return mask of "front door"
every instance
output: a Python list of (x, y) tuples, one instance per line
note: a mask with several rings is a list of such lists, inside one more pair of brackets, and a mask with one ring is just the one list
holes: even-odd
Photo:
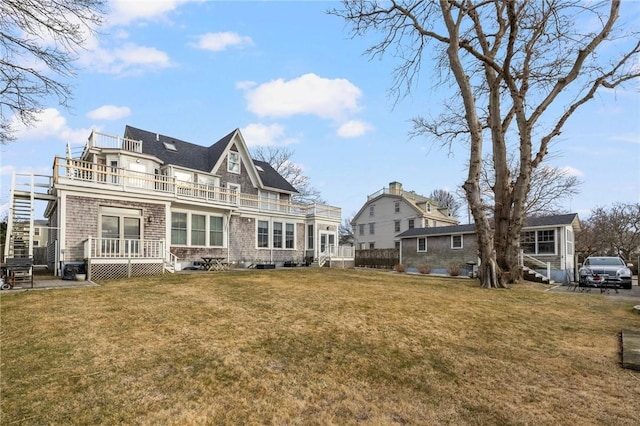
[(331, 233), (327, 233), (321, 232), (320, 235), (320, 253), (323, 254), (331, 253), (335, 246), (335, 234)]

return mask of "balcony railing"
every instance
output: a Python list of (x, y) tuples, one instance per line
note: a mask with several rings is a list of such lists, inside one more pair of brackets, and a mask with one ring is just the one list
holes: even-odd
[(96, 238), (91, 236), (85, 241), (84, 254), (85, 258), (90, 259), (102, 258), (121, 259), (135, 258), (156, 259), (163, 259), (165, 255), (165, 240), (151, 240), (112, 238)]
[(254, 194), (239, 193), (232, 189), (208, 184), (183, 181), (170, 176), (140, 172), (74, 159), (56, 157), (54, 165), (54, 182), (58, 183), (62, 180), (99, 184), (109, 187), (118, 187), (129, 192), (154, 192), (164, 196), (208, 202), (266, 212), (275, 212), (313, 217), (321, 217), (337, 219), (341, 219), (341, 209), (333, 206), (314, 204), (299, 204), (262, 197)]
[(92, 131), (87, 143), (87, 149), (95, 148), (118, 149), (132, 152), (141, 153), (142, 151), (142, 141), (138, 141), (120, 137), (101, 133), (94, 131)]

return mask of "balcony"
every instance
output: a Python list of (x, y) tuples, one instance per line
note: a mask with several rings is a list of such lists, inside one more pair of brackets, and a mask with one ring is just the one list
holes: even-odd
[(232, 209), (248, 210), (264, 212), (274, 212), (311, 217), (341, 219), (341, 208), (317, 204), (299, 204), (260, 197), (254, 194), (239, 193), (231, 189), (214, 185), (182, 181), (170, 176), (132, 171), (126, 169), (74, 159), (56, 157), (54, 161), (54, 185), (64, 184), (84, 187), (88, 189), (110, 189), (122, 192), (154, 194), (160, 199), (170, 198), (198, 202), (205, 202)]
[(150, 240), (132, 239), (110, 238), (96, 238), (90, 236), (84, 243), (84, 257), (87, 259), (162, 259), (167, 256), (164, 240)]
[(111, 135), (101, 133), (94, 131), (92, 131), (85, 148), (89, 150), (93, 148), (110, 149), (114, 149), (128, 151), (138, 153), (142, 153), (142, 141), (138, 141)]

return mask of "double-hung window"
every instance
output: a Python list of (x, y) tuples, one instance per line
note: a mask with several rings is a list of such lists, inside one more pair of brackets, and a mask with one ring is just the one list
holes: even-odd
[(216, 216), (210, 216), (209, 239), (209, 245), (214, 246), (223, 246), (223, 218)]
[(257, 244), (258, 248), (269, 248), (269, 221), (258, 221), (257, 240)]
[(463, 247), (463, 239), (461, 235), (452, 235), (451, 238), (451, 248), (454, 249), (462, 249)]
[(427, 250), (427, 239), (426, 237), (422, 237), (417, 239), (417, 251), (420, 252), (426, 252)]
[(233, 151), (229, 151), (228, 158), (228, 170), (229, 172), (239, 174), (241, 169), (240, 164), (240, 157), (238, 152)]
[(173, 212), (171, 216), (171, 245), (187, 245), (187, 213)]
[(287, 223), (286, 225), (285, 236), (285, 248), (289, 249), (293, 249), (294, 247), (294, 224)]
[(193, 214), (191, 217), (191, 246), (206, 246), (206, 216)]
[(274, 222), (273, 225), (273, 248), (282, 248), (283, 246), (283, 224), (279, 222)]

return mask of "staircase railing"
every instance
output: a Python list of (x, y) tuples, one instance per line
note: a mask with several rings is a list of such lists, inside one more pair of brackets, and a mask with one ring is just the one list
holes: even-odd
[(524, 253), (521, 249), (519, 257), (519, 265), (524, 268), (525, 264), (525, 261), (535, 264), (542, 267), (546, 269), (546, 278), (551, 279), (551, 262), (544, 262), (534, 257)]
[(165, 255), (165, 268), (167, 264), (168, 264), (173, 272), (175, 272), (178, 259), (178, 257), (174, 254), (166, 250)]

